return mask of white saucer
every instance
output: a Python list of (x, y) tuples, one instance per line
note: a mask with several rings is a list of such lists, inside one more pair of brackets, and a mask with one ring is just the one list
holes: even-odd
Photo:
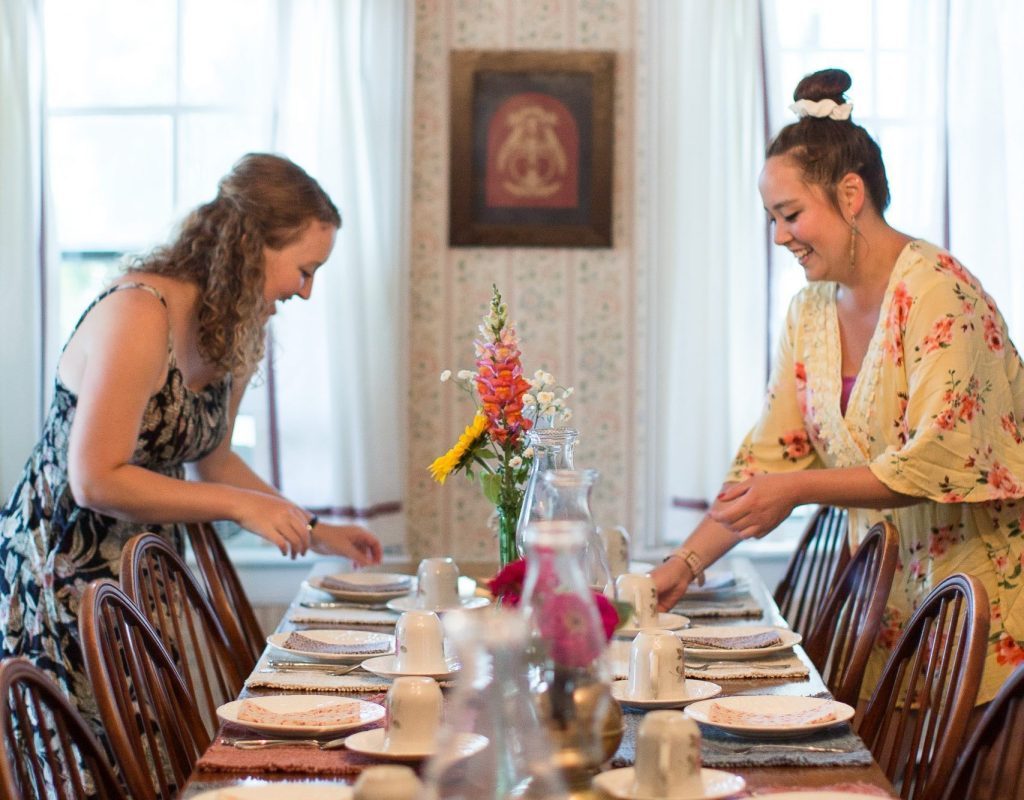
[[(384, 749), (385, 728), (377, 728), (350, 735), (345, 741), (346, 748), (355, 752), (373, 756), (386, 760), (405, 761), (418, 761), (431, 757), (436, 751), (436, 743), (419, 749), (405, 750)], [(488, 738), (478, 734), (462, 733), (458, 735), (456, 747), (449, 754), (459, 758), (467, 757), (483, 749), (488, 743)]]
[[(311, 588), (329, 595), (335, 599), (355, 603), (376, 604), (407, 595), (415, 589), (415, 582), (411, 581), (407, 588), (387, 590), (383, 591), (373, 589), (370, 583), (365, 590), (329, 588), (322, 584), (323, 576), (315, 576), (308, 579), (305, 583)], [(360, 575), (365, 573), (352, 573), (345, 578)]]
[(759, 625), (719, 625), (715, 626), (702, 626), (689, 629), (685, 634), (711, 637), (758, 633), (774, 629), (779, 635), (781, 644), (757, 648), (713, 648), (688, 642), (683, 638), (686, 655), (699, 659), (730, 660), (756, 659), (763, 655), (789, 650), (802, 641), (801, 635), (787, 628)]
[(615, 636), (628, 637), (634, 636), (642, 631), (661, 630), (667, 630), (671, 631), (684, 629), (690, 626), (690, 619), (684, 615), (668, 612), (661, 612), (658, 616), (658, 620), (656, 624), (640, 628), (628, 626), (623, 626), (615, 631)]
[(282, 632), (271, 634), (266, 641), (273, 648), (290, 656), (331, 663), (355, 663), (370, 657), (394, 652), (395, 646), (394, 635), (363, 631), (328, 629), (298, 631), (304, 636), (330, 644), (344, 645), (355, 647), (365, 645), (362, 650), (340, 653), (328, 653), (287, 648), (283, 646), (292, 632)]
[[(746, 784), (743, 777), (719, 770), (701, 768), (701, 774), (704, 790), (703, 794), (681, 799), (685, 800), (716, 800), (729, 797), (743, 790)], [(659, 800), (656, 798), (650, 798), (636, 795), (633, 790), (635, 767), (626, 767), (599, 773), (593, 779), (593, 785), (617, 800)]]
[(264, 782), (247, 782), (204, 792), (194, 796), (191, 800), (235, 800), (309, 800), (351, 800), (354, 790), (352, 786), (334, 782), (318, 781), (286, 782), (282, 781)]
[(685, 679), (684, 688), (685, 693), (683, 697), (644, 700), (632, 698), (628, 693), (629, 680), (616, 680), (611, 685), (611, 692), (614, 698), (625, 706), (642, 709), (666, 709), (682, 707), (690, 703), (715, 697), (722, 692), (722, 687), (715, 683), (693, 679)]
[[(727, 697), (695, 703), (684, 710), (685, 714), (700, 723), (726, 731), (732, 735), (762, 738), (782, 738), (806, 735), (849, 721), (854, 715), (854, 709), (849, 705), (836, 701), (804, 696), (772, 695), (745, 695)], [(774, 714), (799, 713), (807, 710), (826, 707), (836, 715), (834, 719), (810, 723), (731, 722), (711, 721), (710, 716), (713, 702), (729, 709), (753, 713)]]
[(403, 612), (413, 610), (429, 610), (438, 613), (455, 610), (468, 610), (486, 607), (491, 602), (488, 598), (477, 596), (461, 597), (458, 605), (450, 606), (426, 607), (419, 605), (419, 598), (414, 595), (408, 595), (396, 598), (387, 602), (386, 607), (393, 611)]
[(396, 655), (386, 655), (368, 659), (362, 662), (362, 669), (382, 677), (391, 678), (407, 676), (417, 676), (430, 677), (436, 680), (447, 680), (455, 676), (462, 666), (454, 659), (446, 659), (448, 670), (444, 671), (433, 672), (427, 671), (401, 671), (396, 668)]
[(264, 723), (238, 719), (238, 714), (244, 700), (235, 700), (218, 707), (216, 711), (218, 718), (223, 722), (230, 722), (254, 731), (286, 736), (310, 737), (336, 733), (365, 725), (378, 720), (385, 716), (387, 710), (382, 705), (366, 701), (327, 695), (308, 695), (291, 694), (287, 695), (272, 695), (250, 698), (248, 699), (275, 713), (298, 713), (311, 710), (319, 706), (343, 702), (354, 704), (359, 715), (350, 722), (336, 725), (303, 725)]

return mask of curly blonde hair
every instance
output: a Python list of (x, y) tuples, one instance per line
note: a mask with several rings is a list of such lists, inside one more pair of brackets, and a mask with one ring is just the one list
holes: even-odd
[(199, 287), (198, 347), (203, 359), (238, 377), (252, 373), (263, 356), (265, 340), (264, 247), (279, 249), (295, 241), (313, 220), (341, 227), (340, 213), (325, 191), (303, 169), (284, 157), (253, 152), (242, 157), (219, 183), (217, 197), (193, 210), (182, 222), (173, 241), (131, 264), (128, 272), (148, 272), (190, 281)]

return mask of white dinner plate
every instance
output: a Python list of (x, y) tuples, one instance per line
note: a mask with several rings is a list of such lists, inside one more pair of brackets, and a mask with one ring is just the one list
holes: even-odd
[(764, 647), (739, 649), (715, 648), (690, 643), (684, 639), (685, 654), (698, 658), (711, 658), (717, 660), (740, 660), (755, 659), (763, 655), (776, 653), (788, 650), (802, 641), (801, 635), (785, 628), (756, 625), (719, 625), (715, 626), (702, 626), (690, 628), (685, 631), (685, 636), (694, 636), (723, 637), (752, 634), (773, 630), (777, 632), (781, 640), (781, 644)]
[(611, 685), (611, 692), (614, 698), (625, 706), (641, 709), (663, 709), (680, 708), (690, 703), (715, 697), (721, 693), (723, 687), (711, 682), (692, 679), (685, 679), (682, 692), (678, 697), (653, 700), (635, 699), (629, 693), (629, 680), (616, 680)]
[[(431, 757), (436, 751), (436, 744), (420, 748), (398, 750), (393, 748), (385, 749), (384, 740), (386, 731), (383, 727), (350, 735), (345, 741), (346, 748), (355, 752), (372, 756), (386, 760), (407, 761), (418, 761)], [(448, 752), (456, 758), (465, 758), (483, 749), (488, 743), (487, 737), (478, 734), (459, 733), (455, 747)]]
[[(813, 733), (849, 720), (854, 716), (854, 709), (849, 705), (836, 701), (812, 697), (772, 695), (743, 695), (700, 701), (686, 707), (684, 713), (701, 723), (738, 735), (762, 738), (780, 738)], [(812, 723), (761, 724), (757, 723), (733, 723), (710, 720), (711, 705), (716, 703), (732, 710), (754, 713), (771, 714), (796, 713), (820, 708), (834, 712), (835, 718), (827, 721)]]
[[(701, 777), (705, 789), (702, 794), (684, 798), (680, 800), (716, 800), (729, 797), (743, 790), (746, 784), (742, 777), (724, 771), (705, 768), (701, 768)], [(635, 771), (634, 767), (614, 769), (599, 773), (593, 779), (593, 785), (618, 800), (660, 800), (637, 795), (633, 790)]]
[(657, 623), (653, 625), (641, 628), (626, 626), (621, 627), (615, 631), (615, 635), (621, 637), (634, 637), (642, 631), (663, 630), (674, 631), (690, 627), (690, 619), (683, 615), (674, 613), (662, 612), (659, 613)]
[[(415, 587), (415, 581), (411, 576), (394, 573), (368, 573), (359, 572), (339, 574), (335, 576), (355, 584), (364, 584), (366, 589), (354, 590), (334, 588), (323, 585), (323, 576), (316, 576), (308, 579), (307, 584), (312, 588), (325, 593), (336, 599), (357, 603), (376, 604), (409, 594)], [(406, 588), (382, 590), (374, 587), (392, 583), (402, 578), (408, 579)]]
[(710, 598), (725, 593), (735, 592), (747, 589), (748, 585), (745, 581), (738, 581), (734, 573), (730, 570), (708, 570), (705, 574), (704, 586), (699, 586), (696, 582), (689, 584), (687, 589), (682, 599), (701, 599)]
[(298, 725), (265, 723), (240, 720), (237, 715), (244, 700), (234, 700), (217, 708), (217, 716), (221, 721), (236, 724), (251, 730), (285, 736), (310, 737), (333, 734), (372, 723), (384, 717), (386, 713), (384, 706), (370, 702), (336, 696), (289, 694), (291, 695), (271, 695), (248, 699), (275, 713), (299, 713), (312, 710), (320, 706), (342, 702), (357, 704), (358, 715), (350, 722), (337, 725)]
[(241, 783), (237, 785), (209, 791), (193, 796), (192, 800), (351, 800), (353, 796), (353, 787), (342, 783), (320, 781)]
[(419, 598), (415, 595), (406, 595), (406, 596), (393, 599), (387, 602), (387, 608), (393, 611), (401, 612), (413, 610), (428, 610), (440, 613), (455, 610), (468, 610), (486, 607), (491, 601), (487, 598), (478, 596), (460, 597), (460, 604), (453, 606), (427, 607), (419, 605)]
[(452, 679), (461, 667), (458, 661), (452, 658), (446, 658), (447, 670), (435, 672), (427, 671), (403, 671), (397, 669), (396, 656), (392, 655), (386, 655), (368, 659), (362, 662), (362, 669), (382, 677), (391, 678), (413, 676), (431, 677), (438, 681)]
[(395, 650), (394, 636), (390, 634), (363, 631), (328, 629), (314, 629), (297, 632), (304, 636), (330, 644), (351, 647), (351, 652), (333, 653), (288, 648), (284, 646), (291, 632), (278, 632), (267, 637), (267, 643), (273, 648), (289, 655), (311, 660), (335, 663), (355, 663), (372, 656), (387, 654)]
[(638, 574), (646, 574), (655, 569), (655, 564), (646, 561), (630, 560), (627, 572)]

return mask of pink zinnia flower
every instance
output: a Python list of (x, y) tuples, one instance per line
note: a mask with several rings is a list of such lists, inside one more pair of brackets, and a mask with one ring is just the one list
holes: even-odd
[(605, 641), (601, 622), (594, 602), (572, 593), (564, 592), (552, 595), (547, 603), (539, 609), (537, 615), (541, 636), (549, 643), (553, 660), (561, 666), (572, 668), (588, 667), (600, 654)]

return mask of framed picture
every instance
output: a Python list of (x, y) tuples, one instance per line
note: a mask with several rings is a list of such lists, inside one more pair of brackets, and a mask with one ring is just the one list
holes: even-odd
[(454, 51), (451, 55), (450, 239), (451, 246), (481, 246), (612, 247), (611, 216), (614, 53), (604, 52), (512, 51)]

